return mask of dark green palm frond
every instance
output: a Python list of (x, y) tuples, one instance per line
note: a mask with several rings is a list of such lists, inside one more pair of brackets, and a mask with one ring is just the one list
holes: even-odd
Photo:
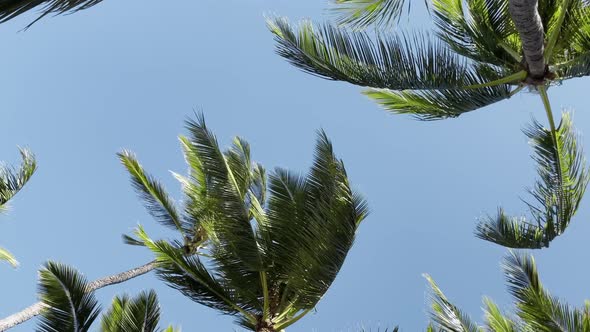
[(382, 27), (387, 27), (399, 19), (406, 7), (409, 12), (411, 2), (406, 0), (334, 0), (336, 5), (333, 10), (337, 16), (336, 20), (339, 25), (349, 26), (355, 29), (364, 29), (372, 25), (376, 25)]
[(159, 264), (157, 272), (158, 277), (165, 281), (169, 286), (179, 291), (186, 296), (196, 302), (217, 310), (225, 314), (236, 316), (237, 314), (239, 320), (254, 322), (255, 318), (245, 310), (256, 310), (256, 308), (250, 308), (248, 303), (241, 303), (238, 295), (233, 289), (229, 287), (226, 281), (211, 275), (197, 256), (185, 256), (183, 250), (164, 241), (153, 241), (149, 239), (143, 230), (139, 229), (137, 234), (144, 242), (149, 249), (154, 253)]
[(424, 275), (431, 287), (432, 292), (431, 297), (432, 305), (431, 310), (431, 317), (435, 324), (438, 325), (438, 329), (448, 332), (480, 332), (484, 330), (472, 321), (469, 317), (449, 301), (434, 281), (429, 275)]
[(488, 298), (484, 298), (484, 302), (485, 308), (484, 308), (487, 326), (487, 331), (500, 332), (515, 332), (520, 331), (516, 323), (502, 314), (500, 310), (496, 304), (492, 300)]
[(454, 118), (466, 113), (492, 104), (510, 97), (510, 85), (498, 85), (498, 86), (473, 89), (424, 90), (412, 91), (395, 91), (384, 89), (367, 89), (363, 93), (376, 102), (387, 111), (397, 114), (409, 114), (420, 120), (438, 120), (448, 118)]
[[(568, 7), (559, 31), (559, 37), (556, 41), (553, 51), (549, 60), (550, 63), (559, 63), (574, 59), (590, 51), (590, 7), (586, 4), (584, 0), (568, 0)], [(549, 26), (549, 34), (552, 34), (557, 27), (557, 16), (562, 12), (559, 9), (555, 14)]]
[(537, 248), (548, 247), (551, 241), (564, 232), (578, 208), (590, 178), (582, 152), (576, 141), (576, 136), (569, 113), (564, 113), (560, 124), (555, 133), (556, 143), (550, 130), (545, 128), (536, 120), (525, 132), (530, 139), (535, 153), (533, 158), (538, 166), (539, 179), (530, 191), (537, 204), (527, 203), (531, 211), (534, 224), (520, 219), (505, 217), (502, 212), (496, 219), (483, 220), (477, 227), (476, 234), (480, 238), (512, 248)]
[[(262, 267), (263, 253), (260, 249), (250, 218), (250, 210), (246, 203), (239, 180), (240, 169), (232, 169), (232, 164), (220, 150), (216, 139), (206, 126), (203, 116), (201, 114), (196, 121), (188, 121), (186, 126), (190, 134), (190, 141), (199, 159), (205, 174), (209, 177), (207, 190), (208, 204), (206, 217), (201, 222), (210, 239), (209, 249), (212, 261), (223, 279), (234, 288), (244, 301), (249, 302), (252, 307), (260, 304), (258, 296), (260, 284), (259, 273)], [(240, 144), (245, 145), (245, 141)]]
[(561, 63), (555, 66), (555, 70), (560, 80), (564, 80), (579, 77), (590, 76), (590, 47), (589, 51), (574, 58), (567, 61)]
[(332, 145), (324, 133), (320, 132), (317, 142), (313, 166), (308, 176), (304, 178), (279, 169), (272, 174), (269, 181), (270, 187), (269, 216), (273, 243), (272, 254), (274, 258), (273, 278), (286, 282), (286, 286), (283, 295), (287, 302), (292, 301), (290, 290), (297, 296), (296, 300), (299, 308), (306, 309), (313, 308), (330, 286), (341, 267), (348, 252), (352, 246), (357, 227), (368, 213), (365, 201), (351, 190), (343, 164), (334, 154)]
[(41, 15), (26, 27), (27, 28), (45, 16), (52, 14), (67, 14), (72, 13), (89, 8), (103, 1), (101, 0), (0, 0), (0, 23), (5, 22), (22, 14), (36, 8), (40, 8)]
[(184, 234), (185, 230), (189, 229), (191, 225), (186, 225), (182, 220), (178, 212), (174, 202), (159, 182), (145, 172), (143, 168), (132, 153), (128, 151), (124, 151), (118, 154), (119, 158), (130, 174), (132, 183), (136, 191), (144, 203), (149, 213), (161, 224), (172, 229), (177, 230)]
[(134, 331), (141, 332), (152, 332), (161, 331), (157, 328), (160, 317), (160, 308), (156, 293), (152, 290), (148, 292), (143, 292), (131, 300), (128, 296), (118, 296), (114, 299), (110, 309), (107, 313), (103, 315), (101, 323), (101, 331), (106, 332), (130, 332)]
[(269, 29), (274, 33), (277, 44), (277, 53), (295, 66), (306, 72), (326, 79), (344, 81), (357, 85), (375, 88), (385, 88), (393, 90), (410, 89), (432, 89), (460, 87), (465, 86), (464, 78), (473, 72), (473, 68), (465, 61), (451, 51), (441, 42), (433, 40), (426, 35), (419, 34), (412, 36), (383, 36), (379, 35), (374, 38), (363, 32), (350, 32), (327, 25), (317, 28), (307, 21), (302, 22), (298, 29), (293, 28), (285, 18), (276, 18), (268, 21)]
[(466, 1), (460, 0), (434, 0), (433, 5), (434, 21), (438, 28), (438, 36), (449, 45), (448, 46), (459, 54), (470, 58), (476, 61), (510, 68), (517, 71), (520, 66), (518, 59), (521, 46), (515, 29), (508, 12), (508, 0), (470, 0)]
[(561, 302), (544, 290), (539, 280), (536, 265), (532, 256), (520, 253), (510, 252), (505, 259), (503, 265), (504, 271), (508, 284), (510, 292), (517, 301), (517, 314), (532, 330), (545, 332), (562, 331), (579, 331), (583, 332), (590, 331), (590, 325), (584, 323), (584, 314), (581, 310), (573, 308), (566, 304)]
[(0, 166), (0, 210), (1, 212), (4, 206), (13, 196), (17, 194), (28, 181), (35, 171), (37, 166), (35, 158), (33, 154), (27, 150), (21, 148), (20, 152), (22, 160), (22, 164), (18, 170), (8, 166)]
[(99, 308), (96, 300), (93, 294), (86, 291), (88, 286), (87, 280), (73, 268), (57, 263), (51, 262), (47, 262), (44, 269), (40, 271), (39, 291), (41, 300), (46, 307), (43, 311), (37, 331), (44, 332), (84, 332), (89, 330), (90, 326), (99, 314)]

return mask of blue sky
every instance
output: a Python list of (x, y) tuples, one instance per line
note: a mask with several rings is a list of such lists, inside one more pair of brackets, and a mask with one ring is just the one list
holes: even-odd
[[(179, 198), (180, 188), (168, 171), (185, 172), (177, 136), (184, 132), (183, 121), (196, 110), (201, 110), (224, 147), (235, 134), (251, 142), (254, 159), (271, 168), (278, 166), (305, 172), (310, 165), (317, 128), (323, 128), (333, 141), (337, 154), (344, 160), (354, 187), (366, 196), (372, 212), (360, 228), (357, 240), (338, 278), (317, 308), (289, 331), (358, 331), (361, 326), (374, 329), (399, 324), (404, 331), (421, 331), (427, 326), (427, 285), (421, 274), (430, 273), (451, 300), (481, 322), (481, 297), (487, 294), (507, 310), (511, 307), (499, 265), (505, 249), (476, 239), (472, 234), (477, 218), (496, 211), (500, 205), (516, 215), (525, 212), (525, 188), (533, 184), (535, 171), (526, 139), (521, 130), (533, 116), (546, 123), (538, 96), (528, 93), (461, 117), (437, 122), (418, 122), (408, 117), (389, 115), (357, 92), (361, 89), (344, 83), (325, 81), (300, 72), (275, 55), (272, 37), (265, 27), (263, 14), (276, 13), (295, 20), (305, 17), (324, 20), (326, 1), (251, 0), (162, 2), (106, 0), (95, 8), (73, 15), (42, 20), (26, 32), (18, 32), (35, 17), (29, 14), (0, 26), (2, 77), (0, 81), (0, 161), (17, 162), (17, 146), (27, 146), (36, 153), (40, 170), (12, 203), (10, 213), (0, 216), (0, 244), (16, 254), (22, 265), (16, 270), (0, 265), (0, 316), (6, 316), (36, 301), (36, 271), (48, 258), (73, 265), (91, 280), (150, 261), (147, 250), (124, 245), (119, 237), (141, 222), (154, 237), (171, 235), (155, 224), (137, 199), (115, 154), (124, 148), (134, 151), (147, 169), (165, 183), (169, 191)], [(552, 243), (551, 249), (535, 252), (543, 282), (554, 294), (578, 306), (590, 295), (587, 258), (590, 210), (586, 198), (568, 231)], [(150, 275), (97, 293), (106, 307), (114, 294), (152, 288), (160, 295), (164, 323), (175, 323), (187, 331), (226, 331), (236, 329), (230, 318), (188, 300)], [(585, 80), (575, 80), (549, 90), (554, 108), (575, 109), (574, 122), (582, 133), (590, 133)], [(414, 26), (428, 25), (428, 17), (418, 10), (410, 23)], [(35, 322), (21, 325), (13, 331), (31, 331)], [(581, 136), (582, 145), (590, 146), (587, 136)]]

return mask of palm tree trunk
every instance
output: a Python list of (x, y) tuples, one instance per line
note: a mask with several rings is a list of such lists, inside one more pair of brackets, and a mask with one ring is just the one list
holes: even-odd
[(537, 80), (545, 78), (546, 68), (544, 57), (544, 30), (538, 10), (538, 0), (509, 0), (509, 12), (519, 34), (522, 42), (524, 56), (530, 77)]
[[(152, 261), (143, 265), (121, 273), (105, 277), (91, 282), (88, 286), (87, 292), (91, 292), (110, 285), (121, 283), (136, 277), (147, 273), (155, 269), (157, 265), (156, 261)], [(0, 332), (5, 331), (34, 317), (40, 314), (44, 306), (40, 301), (20, 311), (0, 320)]]

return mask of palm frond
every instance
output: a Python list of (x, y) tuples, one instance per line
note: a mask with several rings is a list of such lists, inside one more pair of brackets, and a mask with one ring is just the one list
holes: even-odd
[(89, 330), (90, 326), (99, 314), (99, 307), (93, 293), (87, 293), (88, 283), (86, 279), (73, 268), (54, 262), (46, 262), (44, 269), (40, 270), (39, 292), (41, 300), (46, 307), (43, 311), (37, 331), (44, 332), (84, 332)]
[(102, 316), (101, 327), (101, 331), (106, 332), (129, 332), (133, 331), (150, 332), (154, 332), (159, 331), (158, 326), (160, 315), (160, 308), (156, 293), (152, 291), (140, 293), (137, 297), (131, 299), (127, 296), (119, 296), (115, 297), (109, 310)]
[(124, 151), (117, 154), (121, 162), (126, 168), (130, 176), (133, 186), (140, 197), (149, 213), (161, 224), (172, 229), (177, 230), (183, 234), (189, 226), (184, 224), (177, 210), (175, 203), (165, 190), (161, 184), (151, 176), (146, 174), (143, 168), (132, 153), (128, 151)]
[(484, 302), (485, 308), (484, 308), (487, 326), (488, 331), (499, 332), (515, 332), (519, 331), (517, 326), (515, 322), (503, 315), (498, 307), (492, 300), (488, 298), (484, 298)]
[(429, 275), (424, 275), (430, 285), (432, 291), (431, 296), (431, 318), (440, 330), (451, 332), (479, 332), (483, 331), (478, 325), (471, 321), (471, 319), (463, 312), (449, 301), (434, 281)]
[(5, 249), (1, 247), (0, 248), (0, 261), (4, 261), (7, 262), (14, 267), (18, 266), (19, 263), (11, 253)]
[(336, 20), (339, 25), (351, 27), (355, 29), (364, 29), (372, 25), (383, 27), (387, 27), (398, 21), (404, 10), (404, 6), (409, 12), (411, 2), (406, 0), (334, 0), (335, 4), (333, 11), (336, 15)]
[(476, 61), (506, 67), (516, 71), (521, 67), (517, 57), (521, 47), (517, 33), (508, 12), (508, 0), (433, 0), (433, 6), (434, 20), (438, 30), (437, 34), (451, 49), (460, 54)]
[(37, 166), (34, 155), (29, 151), (25, 149), (20, 149), (22, 161), (21, 165), (18, 170), (9, 166), (0, 166), (0, 210), (1, 212), (4, 206), (13, 196), (17, 194), (28, 181), (35, 171)]
[(441, 89), (467, 86), (463, 78), (471, 75), (475, 72), (469, 64), (451, 51), (448, 47), (424, 34), (409, 36), (404, 34), (388, 36), (377, 35), (374, 39), (365, 32), (351, 32), (328, 25), (316, 27), (310, 22), (306, 21), (301, 22), (298, 28), (292, 27), (286, 19), (282, 18), (268, 20), (268, 27), (274, 35), (277, 43), (277, 53), (299, 69), (316, 76), (331, 80), (345, 81), (356, 85), (375, 88), (385, 88), (393, 90), (410, 89)]
[(544, 290), (538, 276), (536, 265), (534, 259), (528, 255), (511, 251), (506, 257), (503, 264), (504, 271), (508, 284), (511, 293), (517, 302), (518, 316), (529, 326), (535, 331), (549, 332), (556, 331), (588, 331), (590, 325), (584, 323), (584, 313), (578, 309), (570, 307), (569, 305), (561, 302)]
[(507, 84), (498, 86), (473, 89), (445, 89), (443, 90), (395, 91), (384, 89), (369, 89), (362, 92), (386, 110), (395, 114), (408, 114), (419, 120), (437, 120), (457, 117), (463, 114), (492, 104), (510, 97), (510, 88)]
[(298, 307), (307, 309), (313, 308), (330, 286), (341, 267), (348, 252), (352, 246), (357, 227), (368, 213), (366, 202), (350, 188), (343, 163), (334, 154), (332, 145), (325, 133), (319, 132), (313, 165), (307, 177), (299, 177), (278, 168), (270, 177), (270, 196), (268, 217), (274, 245), (271, 250), (274, 258), (273, 277), (286, 283), (286, 289), (283, 294), (285, 301), (294, 300), (290, 296), (296, 294)]
[(564, 113), (560, 124), (555, 133), (555, 140), (550, 130), (545, 128), (536, 121), (524, 132), (530, 139), (535, 153), (533, 158), (537, 164), (539, 179), (529, 192), (538, 204), (528, 203), (534, 223), (528, 222), (522, 218), (513, 218), (505, 216), (501, 210), (497, 218), (490, 218), (481, 221), (476, 230), (476, 236), (488, 241), (514, 248), (537, 248), (548, 247), (550, 242), (565, 231), (578, 208), (590, 178), (581, 149), (578, 144), (569, 113)]
[(103, 1), (101, 0), (0, 0), (0, 23), (3, 23), (31, 10), (38, 8), (40, 9), (40, 16), (28, 25), (27, 28), (45, 16), (53, 14), (57, 15), (74, 13), (81, 10), (87, 9)]

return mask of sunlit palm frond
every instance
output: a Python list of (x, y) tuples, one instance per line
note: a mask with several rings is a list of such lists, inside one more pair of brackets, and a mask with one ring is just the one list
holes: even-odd
[(88, 285), (87, 280), (73, 268), (54, 262), (48, 262), (40, 272), (39, 291), (41, 300), (46, 307), (43, 311), (37, 331), (42, 332), (87, 332), (99, 313), (99, 307), (93, 293), (87, 293)]
[(14, 267), (18, 266), (19, 263), (18, 262), (14, 256), (7, 250), (3, 248), (0, 247), (0, 261), (4, 261), (8, 263)]
[(143, 292), (134, 298), (130, 298), (127, 296), (117, 296), (115, 297), (109, 310), (102, 316), (101, 327), (101, 332), (153, 332), (160, 331), (158, 325), (160, 317), (160, 308), (156, 294), (153, 290), (148, 292)]
[(468, 315), (463, 312), (449, 301), (434, 281), (429, 275), (425, 275), (425, 277), (429, 283), (431, 288), (431, 317), (438, 329), (442, 331), (453, 332), (482, 332), (483, 330), (476, 323), (472, 322)]
[(520, 331), (516, 323), (504, 315), (502, 313), (496, 304), (492, 300), (488, 298), (484, 298), (484, 307), (487, 329), (487, 331), (500, 332), (516, 332)]
[(132, 183), (136, 191), (142, 200), (149, 213), (160, 223), (165, 226), (179, 231), (183, 234), (190, 225), (186, 225), (182, 220), (174, 202), (159, 182), (145, 172), (143, 168), (132, 153), (128, 151), (124, 151), (118, 154), (120, 160), (130, 174)]
[(55, 14), (55, 15), (72, 13), (89, 8), (103, 1), (101, 0), (0, 0), (0, 23), (5, 22), (31, 10), (39, 8), (40, 16), (27, 26), (28, 27), (47, 15)]
[(0, 213), (8, 201), (21, 190), (31, 177), (35, 171), (37, 166), (35, 158), (33, 154), (27, 150), (21, 149), (20, 151), (22, 162), (18, 170), (9, 166), (0, 166)]
[(363, 32), (351, 32), (328, 25), (314, 27), (312, 23), (307, 21), (301, 22), (298, 28), (292, 27), (285, 18), (276, 18), (268, 21), (269, 28), (274, 33), (277, 44), (277, 53), (295, 66), (308, 73), (331, 80), (345, 81), (356, 85), (375, 88), (385, 88), (393, 90), (410, 89), (439, 89), (466, 86), (464, 78), (473, 72), (467, 62), (463, 60), (442, 44), (425, 35), (418, 34), (413, 36), (401, 35), (386, 36), (378, 35), (374, 38)]
[(333, 11), (336, 15), (336, 20), (339, 25), (351, 27), (355, 29), (364, 29), (372, 25), (376, 25), (382, 27), (387, 27), (396, 22), (403, 13), (405, 7), (409, 13), (411, 1), (405, 0), (334, 0), (335, 4)]
[(535, 121), (525, 132), (530, 139), (535, 153), (533, 159), (537, 162), (539, 179), (530, 191), (537, 204), (527, 203), (531, 211), (533, 222), (528, 222), (521, 218), (510, 218), (500, 212), (497, 218), (491, 218), (481, 221), (476, 230), (476, 235), (481, 238), (505, 246), (515, 248), (537, 248), (548, 247), (550, 242), (565, 231), (578, 208), (590, 178), (581, 149), (577, 143), (576, 136), (569, 113), (564, 113), (560, 124), (557, 129), (554, 137), (551, 131)]
[(525, 324), (535, 331), (549, 332), (558, 331), (576, 331), (585, 332), (590, 331), (590, 325), (584, 322), (584, 314), (581, 310), (574, 308), (552, 296), (545, 290), (539, 280), (536, 265), (534, 259), (530, 256), (522, 253), (510, 252), (506, 257), (503, 264), (504, 272), (508, 283), (509, 289), (516, 301), (517, 310), (517, 314)]
[(518, 60), (520, 49), (520, 43), (508, 11), (508, 0), (470, 0), (466, 1), (460, 0), (433, 0), (434, 21), (438, 28), (438, 36), (448, 44), (451, 49), (458, 53), (476, 61), (501, 66), (515, 70), (521, 66)]

